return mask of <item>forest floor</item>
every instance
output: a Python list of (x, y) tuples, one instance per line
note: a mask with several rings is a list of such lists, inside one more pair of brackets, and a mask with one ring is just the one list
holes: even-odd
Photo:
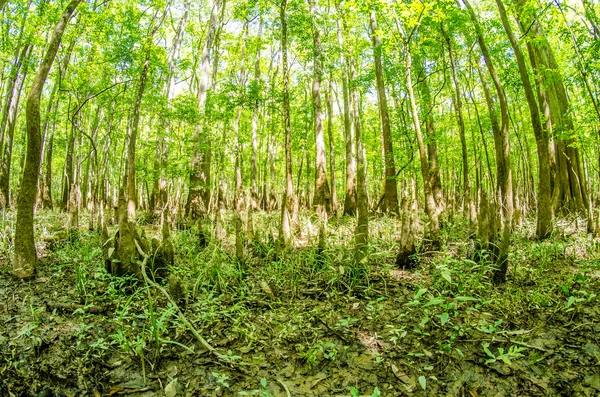
[[(278, 214), (262, 215), (255, 221), (261, 243), (248, 248), (248, 259), (243, 267), (232, 257), (230, 243), (197, 247), (197, 233), (192, 229), (174, 233), (173, 241), (177, 254), (173, 271), (182, 282), (184, 315), (221, 355), (210, 355), (177, 316), (174, 307), (152, 287), (105, 273), (99, 235), (83, 230), (72, 241), (57, 239), (64, 221), (62, 213), (38, 213), (41, 260), (36, 278), (25, 283), (10, 276), (10, 237), (3, 235), (0, 257), (0, 396), (299, 396), (600, 396), (600, 253), (598, 240), (586, 234), (576, 220), (559, 222), (552, 238), (542, 242), (534, 241), (531, 223), (517, 230), (512, 243), (507, 284), (492, 287), (490, 266), (472, 261), (473, 246), (466, 223), (459, 220), (445, 225), (441, 250), (419, 253), (417, 268), (407, 272), (394, 266), (398, 226), (394, 220), (378, 218), (371, 219), (371, 254), (367, 264), (352, 264), (353, 219), (331, 219), (326, 251), (319, 255), (309, 217), (304, 217), (296, 247), (281, 253), (266, 237), (269, 230), (276, 230)], [(143, 227), (148, 235), (159, 232), (156, 226)]]

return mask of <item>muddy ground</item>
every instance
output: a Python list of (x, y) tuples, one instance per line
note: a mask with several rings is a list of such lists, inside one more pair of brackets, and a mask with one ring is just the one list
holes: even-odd
[[(329, 252), (323, 269), (309, 263), (310, 252), (297, 251), (286, 258), (291, 267), (284, 267), (282, 258), (267, 254), (249, 261), (236, 281), (235, 271), (224, 267), (211, 270), (212, 277), (190, 264), (207, 258), (194, 255), (184, 237), (176, 244), (184, 293), (178, 298), (185, 316), (205, 339), (219, 351), (217, 356), (206, 351), (159, 292), (125, 279), (112, 277), (103, 270), (99, 238), (86, 231), (75, 241), (60, 241), (51, 247), (39, 246), (43, 254), (36, 277), (24, 283), (11, 277), (7, 249), (0, 256), (0, 396), (273, 396), (600, 396), (600, 310), (598, 303), (600, 264), (595, 240), (581, 232), (539, 244), (524, 236), (513, 245), (508, 284), (492, 288), (489, 268), (469, 260), (469, 243), (446, 243), (440, 252), (421, 254), (418, 268), (409, 272), (393, 266), (393, 255), (375, 253), (363, 270), (361, 281), (350, 287), (345, 274), (356, 270), (344, 265), (343, 249)], [(226, 262), (228, 256), (215, 248), (208, 256), (223, 255), (210, 263)]]

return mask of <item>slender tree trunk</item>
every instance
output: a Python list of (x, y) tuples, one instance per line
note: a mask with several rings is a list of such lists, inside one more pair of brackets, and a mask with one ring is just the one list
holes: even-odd
[(459, 130), (459, 134), (461, 145), (463, 176), (464, 206), (464, 211), (471, 223), (475, 222), (475, 212), (472, 203), (469, 173), (468, 154), (466, 141), (465, 126), (463, 112), (463, 105), (459, 81), (456, 70), (456, 61), (454, 57), (453, 44), (449, 34), (444, 29), (442, 25), (442, 33), (444, 34), (448, 50), (450, 64), (455, 94), (453, 99)]
[[(359, 93), (353, 92), (351, 100), (352, 104), (356, 143), (357, 163), (357, 227), (355, 237), (356, 248), (355, 257), (355, 262), (360, 263), (368, 254), (368, 244), (369, 236), (368, 215), (369, 217), (368, 208), (369, 208), (367, 191), (366, 170), (366, 162), (365, 153), (362, 140), (361, 111)], [(352, 79), (356, 75), (351, 71)]]
[(538, 181), (537, 229), (536, 233), (539, 239), (543, 239), (550, 236), (553, 227), (552, 222), (553, 215), (552, 210), (550, 163), (549, 160), (549, 145), (548, 132), (542, 125), (539, 109), (532, 86), (523, 54), (511, 26), (502, 0), (496, 0), (503, 25), (515, 54), (518, 64), (520, 75), (528, 105), (534, 134), (538, 151), (538, 162), (539, 166)]
[[(243, 193), (241, 164), (242, 160), (241, 148), (239, 141), (239, 127), (243, 109), (242, 105), (239, 105), (236, 118), (233, 125), (234, 133), (235, 172), (234, 216), (235, 220), (236, 240), (235, 244), (236, 248), (236, 255), (237, 259), (240, 263), (244, 263), (244, 245), (245, 245), (243, 233), (242, 214), (244, 199)], [(248, 39), (248, 24), (247, 20), (244, 24), (242, 35), (243, 37), (241, 49), (241, 57), (239, 75), (240, 93), (242, 96), (245, 88), (245, 57), (246, 43)]]
[(194, 220), (199, 218), (207, 213), (209, 208), (211, 178), (210, 180), (211, 145), (208, 133), (203, 125), (206, 121), (206, 97), (209, 84), (211, 57), (211, 52), (218, 22), (219, 11), (222, 6), (222, 0), (214, 0), (207, 34), (201, 57), (201, 69), (200, 80), (198, 86), (197, 98), (198, 108), (203, 119), (196, 128), (194, 134), (195, 147), (190, 176), (190, 187), (189, 194), (186, 206), (186, 213), (190, 218)]
[[(349, 63), (351, 61), (345, 52), (342, 25), (346, 31), (345, 22), (338, 19), (337, 24), (337, 32), (338, 44), (340, 51), (340, 63), (342, 70), (343, 117), (344, 123), (345, 151), (345, 158), (346, 162), (345, 173), (345, 185), (344, 215), (355, 216), (357, 206), (356, 199), (356, 165), (354, 127), (352, 116), (353, 109), (351, 107), (349, 96)], [(339, 16), (343, 19), (343, 14)]]
[(294, 200), (292, 170), (291, 147), (291, 130), (290, 107), (289, 78), (287, 24), (286, 12), (287, 0), (282, 0), (280, 8), (280, 19), (282, 32), (281, 35), (282, 59), (283, 85), (283, 112), (284, 120), (285, 142), (284, 146), (285, 150), (285, 177), (286, 181), (282, 204), (281, 237), (287, 246), (291, 241), (291, 223), (294, 212)]
[[(157, 138), (152, 178), (153, 182), (149, 205), (152, 212), (156, 213), (166, 206), (167, 200), (167, 179), (166, 172), (167, 162), (168, 142), (166, 138), (171, 134), (172, 125), (168, 118), (163, 118), (161, 125), (163, 131)], [(180, 50), (184, 35), (188, 17), (190, 4), (188, 0), (184, 0), (184, 10), (183, 15), (179, 21), (168, 61), (168, 70), (164, 88), (166, 104), (168, 110), (172, 110), (171, 99), (171, 93), (176, 74), (177, 63), (180, 56)]]
[[(508, 137), (509, 113), (505, 93), (496, 71), (483, 36), (483, 32), (478, 19), (468, 0), (463, 0), (475, 28), (480, 48), (485, 61), (486, 66), (494, 84), (500, 106), (501, 122), (500, 126), (493, 122), (494, 130), (496, 153), (497, 179), (497, 194), (498, 200), (501, 210), (501, 222), (502, 232), (497, 260), (497, 268), (494, 275), (494, 281), (496, 284), (505, 282), (508, 265), (508, 254), (512, 229), (513, 211), (513, 203), (512, 180), (510, 165), (510, 151)], [(489, 100), (490, 112), (494, 119), (495, 115), (494, 104)]]
[(383, 73), (382, 58), (382, 50), (380, 40), (378, 36), (378, 28), (376, 20), (375, 10), (371, 8), (370, 15), (370, 23), (372, 44), (374, 51), (375, 68), (378, 96), (378, 102), (382, 132), (385, 170), (385, 174), (384, 193), (385, 197), (382, 204), (382, 209), (384, 213), (388, 213), (399, 214), (399, 205), (398, 201), (395, 162), (391, 137), (391, 131)]
[(329, 144), (329, 167), (331, 182), (331, 210), (334, 215), (336, 214), (338, 209), (337, 198), (336, 176), (335, 171), (336, 171), (335, 164), (335, 146), (333, 134), (333, 106), (331, 92), (331, 78), (330, 78), (328, 87), (326, 91), (326, 98), (327, 116), (328, 120), (327, 125), (327, 129)]
[(41, 152), (41, 135), (40, 102), (44, 85), (57, 53), (65, 28), (75, 9), (82, 0), (72, 0), (66, 7), (55, 28), (43, 59), (34, 80), (28, 97), (26, 109), (27, 129), (27, 135), (28, 139), (26, 160), (23, 173), (17, 206), (17, 219), (15, 237), (15, 260), (13, 264), (13, 274), (20, 278), (29, 278), (35, 273), (36, 251), (34, 237), (34, 207), (36, 199), (39, 167)]
[(260, 112), (259, 90), (261, 87), (261, 73), (260, 69), (261, 63), (261, 46), (263, 23), (262, 13), (260, 16), (257, 37), (258, 43), (256, 51), (256, 57), (254, 71), (254, 92), (251, 94), (255, 95), (253, 106), (253, 110), (251, 132), (251, 140), (252, 152), (250, 176), (250, 201), (248, 211), (248, 220), (247, 229), (249, 242), (254, 241), (254, 231), (253, 212), (259, 209), (258, 172), (258, 128)]
[(426, 133), (424, 137), (425, 145), (427, 150), (425, 156), (428, 179), (427, 184), (429, 185), (428, 190), (433, 197), (431, 203), (436, 205), (430, 209), (436, 212), (435, 218), (439, 218), (444, 209), (444, 197), (442, 189), (438, 156), (436, 132), (434, 126), (434, 118), (433, 105), (427, 75), (425, 69), (424, 61), (417, 60), (415, 67), (419, 76), (423, 76), (419, 80), (419, 87), (424, 109), (422, 113), (425, 120), (425, 129)]
[(315, 144), (315, 186), (314, 197), (312, 205), (317, 207), (318, 212), (323, 212), (318, 209), (319, 206), (323, 206), (326, 212), (331, 212), (331, 195), (327, 177), (326, 152), (322, 113), (323, 113), (321, 97), (321, 87), (323, 76), (323, 50), (319, 30), (317, 24), (314, 8), (314, 0), (308, 0), (311, 15), (313, 42), (313, 74), (312, 91)]
[(15, 127), (16, 127), (17, 113), (18, 106), (24, 83), (27, 73), (28, 66), (33, 46), (30, 44), (26, 44), (19, 57), (17, 68), (17, 74), (16, 78), (13, 82), (14, 86), (13, 91), (10, 96), (9, 104), (6, 114), (6, 128), (3, 145), (0, 147), (2, 151), (0, 154), (0, 207), (5, 208), (10, 206), (10, 178)]
[[(430, 230), (436, 240), (440, 227), (436, 201), (433, 192), (432, 183), (432, 179), (430, 174), (429, 161), (424, 139), (421, 128), (421, 124), (413, 87), (412, 72), (412, 55), (410, 47), (410, 42), (405, 42), (406, 59), (406, 82), (410, 105), (412, 118), (417, 140), (425, 198), (425, 209), (431, 221)], [(398, 29), (403, 32), (398, 21), (396, 20)]]

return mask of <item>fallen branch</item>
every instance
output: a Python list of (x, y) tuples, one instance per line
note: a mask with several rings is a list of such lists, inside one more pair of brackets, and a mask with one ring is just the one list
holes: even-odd
[(287, 397), (291, 397), (291, 395), (290, 391), (284, 382), (278, 378), (275, 378), (278, 383), (283, 387), (286, 393)]
[(106, 312), (110, 308), (103, 306), (89, 305), (85, 305), (73, 303), (68, 303), (54, 302), (46, 301), (45, 303), (48, 310), (51, 311), (55, 309), (59, 311), (65, 311), (74, 312), (75, 310), (82, 309), (87, 313), (96, 314), (101, 314)]
[(166, 290), (161, 286), (157, 284), (147, 276), (145, 266), (149, 257), (142, 249), (136, 239), (134, 240), (137, 250), (143, 258), (141, 265), (141, 272), (146, 284), (158, 289), (167, 299), (173, 306), (176, 310), (179, 318), (201, 344), (205, 348), (219, 360), (233, 367), (235, 364), (228, 360), (224, 359), (222, 355), (203, 338), (187, 319), (177, 304)]

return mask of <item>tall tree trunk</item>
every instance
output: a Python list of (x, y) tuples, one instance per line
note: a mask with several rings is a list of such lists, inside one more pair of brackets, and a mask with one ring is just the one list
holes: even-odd
[(13, 274), (20, 278), (29, 278), (35, 273), (36, 251), (34, 237), (34, 208), (37, 192), (38, 175), (41, 152), (41, 135), (40, 102), (44, 85), (57, 53), (66, 26), (71, 16), (81, 0), (71, 0), (59, 20), (55, 28), (45, 54), (34, 80), (28, 97), (26, 109), (27, 129), (27, 151), (17, 206), (17, 219), (15, 237), (15, 259), (13, 265)]
[(531, 14), (536, 9), (529, 7), (525, 7), (525, 0), (512, 0), (516, 7), (517, 17), (522, 33), (530, 38), (528, 42), (528, 48), (532, 65), (537, 72), (538, 84), (538, 92), (548, 105), (550, 126), (548, 133), (558, 132), (555, 137), (554, 151), (556, 168), (553, 197), (555, 211), (575, 211), (585, 214), (588, 218), (588, 226), (591, 226), (588, 195), (581, 170), (581, 162), (578, 148), (574, 146), (571, 138), (564, 139), (563, 136), (569, 135), (574, 128), (570, 105), (563, 77), (554, 55), (552, 48), (536, 16)]
[(283, 91), (283, 112), (284, 120), (285, 142), (284, 146), (285, 150), (285, 176), (286, 182), (282, 205), (281, 233), (279, 238), (282, 238), (286, 245), (291, 242), (291, 223), (294, 216), (294, 200), (292, 170), (291, 147), (291, 130), (290, 107), (289, 78), (288, 51), (287, 22), (286, 14), (287, 0), (282, 0), (280, 7), (281, 37), (282, 57)]
[(191, 219), (195, 220), (206, 214), (209, 208), (211, 179), (210, 176), (211, 146), (210, 139), (204, 125), (206, 122), (206, 99), (209, 83), (211, 59), (212, 49), (218, 22), (219, 11), (222, 6), (222, 0), (214, 0), (206, 38), (201, 57), (201, 71), (197, 94), (197, 98), (198, 108), (203, 120), (197, 126), (194, 133), (194, 139), (195, 145), (193, 158), (190, 175), (190, 187), (189, 194), (186, 206), (186, 213)]
[(310, 10), (312, 25), (313, 47), (313, 75), (312, 90), (315, 145), (315, 186), (314, 197), (312, 205), (315, 207), (323, 206), (326, 212), (331, 212), (331, 195), (327, 177), (326, 153), (322, 112), (321, 87), (323, 76), (323, 50), (314, 8), (314, 0), (308, 0)]
[[(510, 152), (508, 136), (509, 114), (505, 93), (488, 50), (478, 18), (468, 0), (463, 0), (476, 31), (478, 41), (486, 66), (494, 84), (500, 106), (501, 122), (500, 126), (493, 122), (494, 130), (496, 153), (497, 179), (497, 192), (498, 202), (501, 209), (501, 224), (502, 232), (497, 260), (496, 259), (497, 268), (494, 274), (494, 282), (497, 284), (505, 282), (508, 265), (508, 254), (512, 229), (513, 205), (512, 178), (510, 164)], [(496, 116), (492, 101), (488, 101), (491, 115)]]
[(259, 90), (261, 87), (261, 75), (260, 71), (261, 61), (261, 53), (263, 21), (263, 17), (261, 13), (259, 20), (258, 32), (257, 37), (258, 43), (256, 51), (256, 57), (254, 69), (254, 92), (251, 93), (255, 96), (253, 103), (253, 109), (251, 132), (251, 142), (252, 152), (250, 176), (250, 201), (248, 211), (248, 220), (247, 229), (249, 242), (254, 241), (254, 231), (253, 212), (259, 209), (258, 172), (258, 128), (260, 112)]
[[(421, 77), (418, 85), (423, 103), (423, 115), (425, 119), (425, 129), (426, 133), (424, 137), (420, 127), (417, 133), (417, 143), (418, 143), (425, 194), (426, 199), (425, 204), (425, 208), (432, 221), (430, 229), (435, 234), (439, 231), (440, 227), (439, 215), (441, 214), (443, 206), (443, 197), (437, 151), (437, 144), (435, 134), (433, 111), (433, 106), (430, 89), (427, 80), (424, 61), (418, 60), (416, 63), (416, 70)], [(412, 52), (410, 48), (410, 41), (406, 45), (407, 51), (407, 70), (412, 69)], [(436, 240), (439, 238), (434, 236)]]
[(6, 127), (3, 145), (0, 146), (1, 151), (0, 156), (0, 208), (10, 207), (10, 177), (12, 158), (12, 154), (17, 115), (17, 110), (26, 76), (33, 45), (27, 43), (24, 47), (20, 55), (16, 69), (17, 74), (15, 79), (11, 81), (13, 85), (13, 89), (7, 100), (9, 109), (5, 109)]
[[(167, 180), (166, 171), (167, 163), (168, 143), (167, 139), (171, 132), (171, 121), (167, 118), (163, 118), (161, 128), (164, 132), (160, 133), (157, 139), (156, 146), (153, 170), (153, 179), (152, 192), (149, 205), (152, 212), (156, 213), (162, 209), (167, 203)], [(188, 0), (184, 0), (184, 11), (177, 27), (170, 54), (168, 61), (168, 69), (164, 91), (168, 111), (172, 109), (171, 100), (171, 93), (176, 74), (177, 63), (180, 56), (180, 50), (184, 35), (188, 17), (190, 4)]]
[(464, 211), (471, 224), (475, 221), (475, 213), (471, 198), (471, 193), (469, 173), (468, 154), (466, 141), (465, 126), (463, 112), (463, 105), (460, 85), (456, 70), (456, 61), (454, 57), (453, 44), (449, 34), (444, 29), (443, 24), (441, 28), (447, 44), (450, 64), (455, 94), (452, 99), (455, 109), (459, 130), (459, 134), (461, 145), (462, 164), (463, 172)]
[[(236, 118), (234, 122), (234, 144), (235, 166), (235, 183), (234, 206), (235, 228), (235, 234), (236, 238), (235, 242), (237, 259), (240, 263), (244, 263), (244, 245), (245, 245), (243, 233), (242, 214), (244, 199), (242, 181), (242, 172), (241, 168), (242, 157), (241, 148), (239, 140), (239, 129), (240, 121), (242, 116), (243, 106), (239, 104)], [(245, 88), (245, 55), (246, 45), (248, 38), (248, 23), (246, 20), (243, 27), (242, 36), (241, 57), (239, 73), (239, 93), (243, 97)]]
[(371, 8), (370, 15), (370, 23), (372, 44), (374, 52), (375, 69), (378, 95), (378, 102), (382, 132), (385, 170), (384, 193), (385, 197), (382, 204), (382, 209), (384, 213), (388, 213), (399, 214), (399, 205), (397, 193), (397, 184), (396, 177), (395, 162), (391, 137), (391, 131), (385, 86), (383, 73), (382, 58), (382, 49), (378, 33), (375, 10)]
[(396, 21), (398, 29), (405, 38), (406, 66), (406, 82), (409, 99), (412, 118), (417, 140), (424, 191), (425, 201), (425, 209), (431, 221), (430, 230), (433, 238), (437, 241), (440, 228), (439, 215), (435, 198), (433, 191), (432, 180), (430, 173), (429, 160), (424, 138), (422, 133), (421, 126), (413, 85), (412, 72), (412, 54), (408, 38), (401, 26), (399, 20)]
[[(344, 42), (342, 28), (346, 31), (345, 22), (338, 19), (337, 24), (337, 35), (340, 52), (340, 63), (342, 70), (343, 115), (344, 125), (345, 149), (345, 158), (346, 162), (345, 173), (345, 185), (344, 215), (355, 216), (357, 206), (356, 199), (356, 170), (354, 126), (352, 119), (352, 115), (353, 110), (350, 103), (349, 94), (349, 60), (344, 47)], [(342, 20), (343, 18), (339, 6), (338, 11)]]
[[(420, 76), (418, 85), (422, 100), (423, 116), (425, 120), (425, 131), (426, 133), (424, 137), (426, 149), (427, 149), (425, 158), (427, 159), (426, 165), (427, 169), (429, 190), (431, 195), (433, 195), (433, 199), (431, 203), (436, 205), (430, 209), (436, 212), (435, 218), (439, 218), (444, 209), (444, 197), (442, 189), (438, 156), (436, 131), (434, 125), (433, 101), (432, 101), (430, 88), (428, 82), (428, 77), (425, 68), (424, 60), (417, 60), (415, 65), (418, 75)], [(407, 45), (409, 47), (410, 41)]]
[(515, 54), (518, 64), (519, 71), (529, 109), (533, 130), (537, 144), (539, 170), (538, 174), (537, 217), (537, 223), (536, 234), (539, 239), (543, 239), (550, 236), (553, 227), (552, 223), (553, 215), (552, 211), (551, 180), (549, 156), (549, 145), (548, 132), (542, 125), (539, 109), (532, 86), (523, 54), (511, 26), (502, 0), (496, 0), (498, 8), (503, 25)]
[(336, 214), (338, 209), (337, 196), (335, 158), (335, 146), (333, 134), (333, 102), (331, 94), (331, 84), (332, 80), (330, 75), (330, 78), (326, 92), (326, 98), (327, 116), (328, 120), (327, 125), (327, 129), (329, 144), (329, 167), (331, 182), (331, 210), (334, 215)]
[[(365, 151), (363, 146), (362, 137), (361, 115), (360, 98), (358, 92), (354, 91), (351, 95), (351, 101), (353, 109), (353, 114), (356, 142), (357, 164), (357, 227), (355, 235), (355, 243), (356, 245), (355, 258), (356, 263), (361, 263), (368, 254), (368, 242), (369, 236), (368, 215), (369, 217), (368, 208), (369, 208), (367, 191), (366, 170), (366, 164)], [(355, 74), (352, 70), (350, 73), (353, 79)]]

